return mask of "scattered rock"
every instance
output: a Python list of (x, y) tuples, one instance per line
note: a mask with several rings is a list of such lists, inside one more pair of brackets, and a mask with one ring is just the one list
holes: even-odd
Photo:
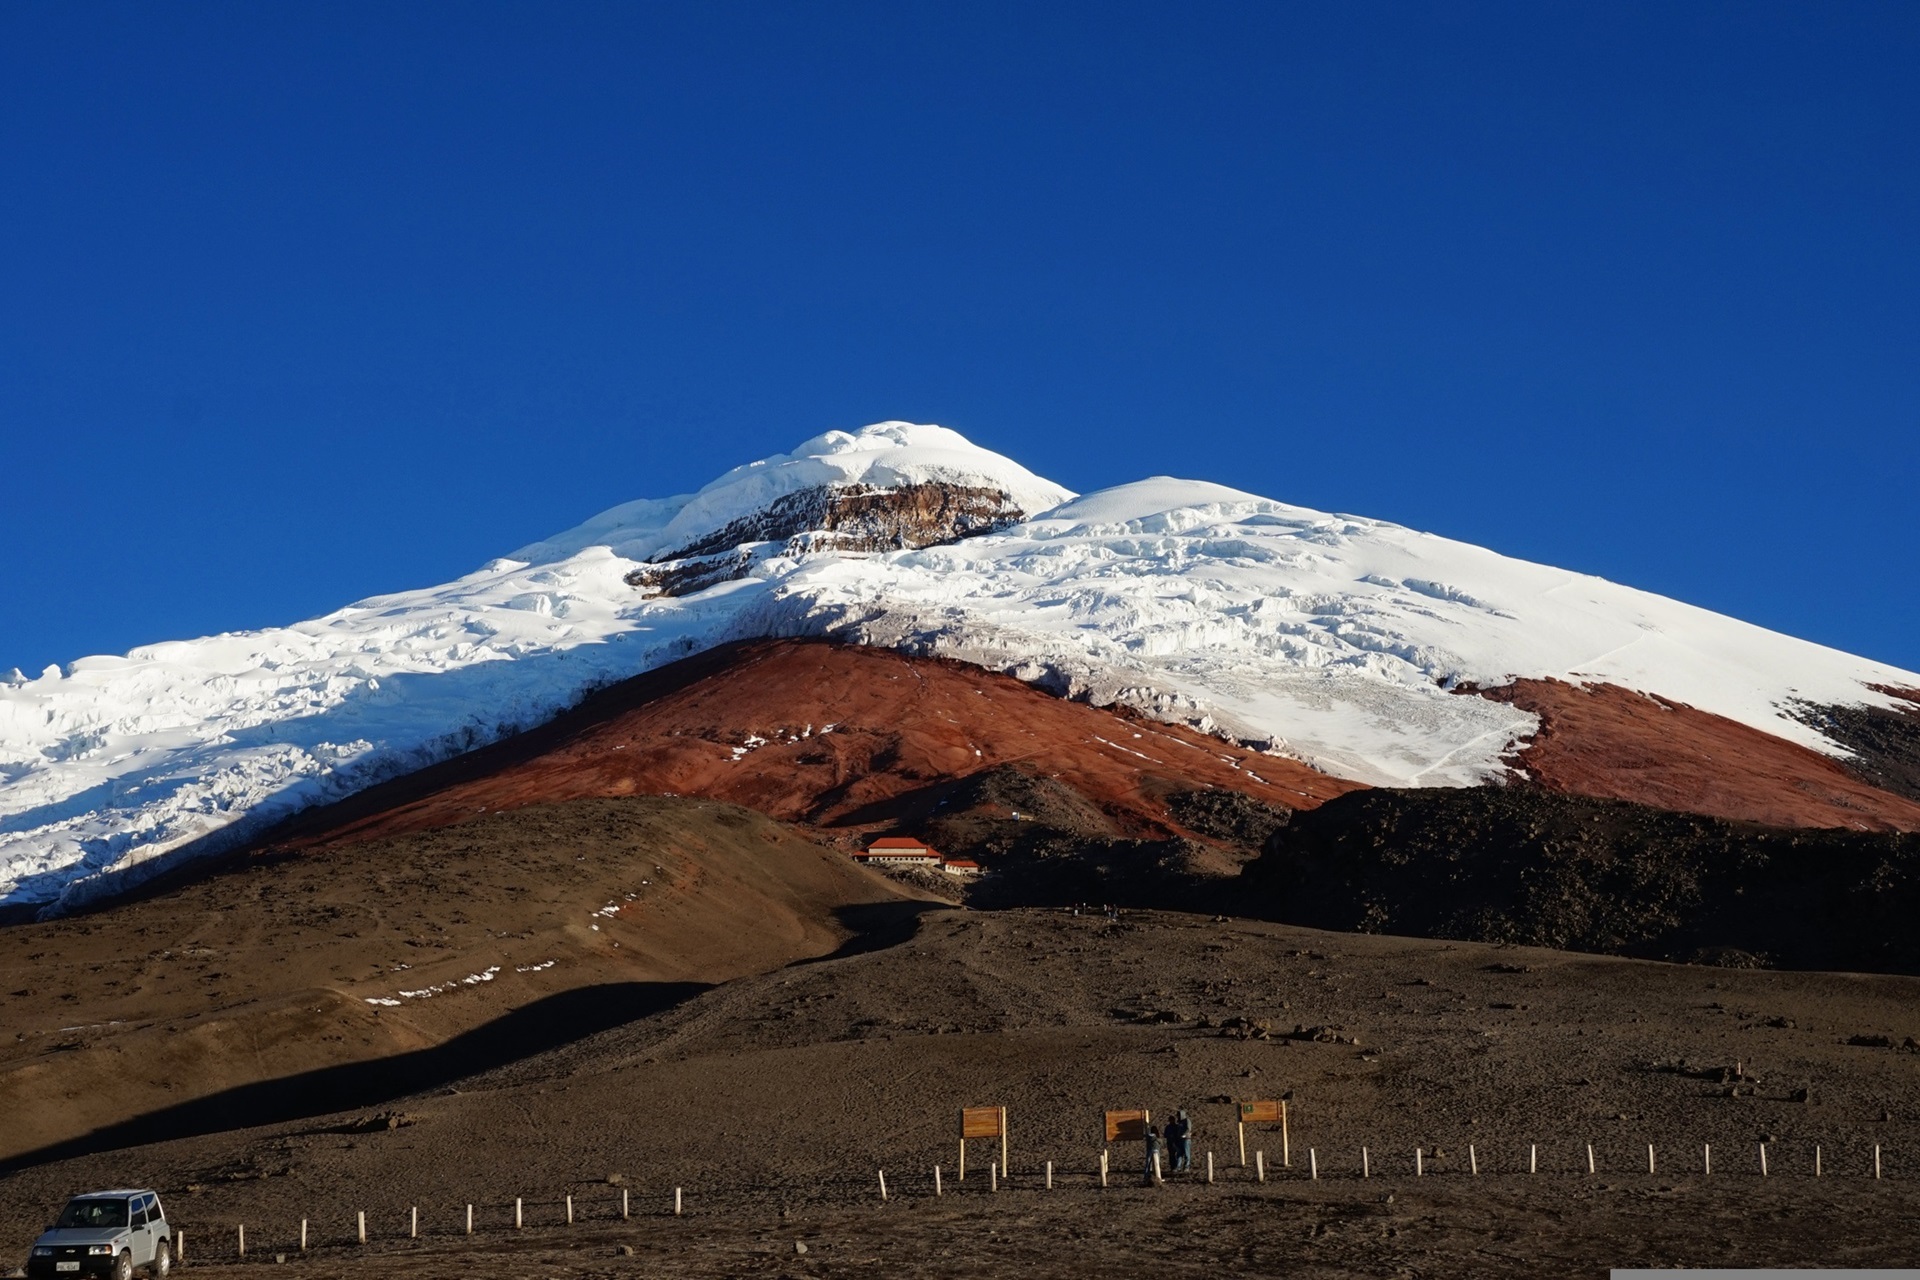
[(1267, 1022), (1241, 1016), (1226, 1019), (1220, 1023), (1220, 1034), (1243, 1040), (1269, 1040), (1272, 1035), (1270, 1026)]
[(809, 1252), (808, 1247), (804, 1242), (798, 1241), (794, 1241), (794, 1253), (803, 1255)]
[(625, 1244), (617, 1246), (615, 1252), (617, 1256), (627, 1257), (631, 1257), (635, 1255), (635, 1250), (633, 1246)]

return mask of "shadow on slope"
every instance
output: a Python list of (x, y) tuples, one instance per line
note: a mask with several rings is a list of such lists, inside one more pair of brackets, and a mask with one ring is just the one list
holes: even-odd
[(578, 988), (555, 994), (430, 1048), (247, 1084), (145, 1114), (0, 1162), (0, 1173), (59, 1159), (375, 1106), (472, 1076), (666, 1010), (710, 989), (708, 984), (684, 982), (624, 982)]
[(0, 1045), (0, 1159), (15, 1159), (185, 1106), (194, 1098), (251, 1098), (237, 1089), (295, 1079), (358, 1081), (362, 1076), (324, 1074), (360, 1063), (403, 1062), (431, 1045), (454, 1042), (571, 990), (617, 992), (719, 983), (839, 950), (853, 933), (898, 937), (913, 910), (887, 911), (907, 893), (845, 855), (751, 811), (709, 801), (629, 796), (477, 814), (458, 826), (297, 854), (259, 854), (150, 898), (144, 895), (100, 910), (0, 931), (0, 968), (8, 1034)]
[(1920, 937), (1911, 926), (1920, 910), (1920, 838), (1918, 834), (1760, 827), (1615, 801), (1570, 797), (1529, 788), (1498, 786), (1455, 790), (1380, 790), (1354, 793), (1304, 813), (1273, 835), (1244, 878), (1239, 912), (1320, 928), (1522, 944), (1647, 958), (1757, 967), (1920, 973)]
[[(964, 855), (981, 863), (990, 874), (964, 885), (967, 904), (985, 909), (1101, 903), (1214, 911), (1227, 901), (1242, 866), (1258, 855), (1265, 837), (1291, 820), (1290, 811), (1245, 794), (1182, 778), (1142, 773), (1138, 794), (1165, 818), (1158, 826), (1145, 823), (1137, 806), (1111, 804), (1031, 764), (1007, 764), (925, 786), (846, 815), (851, 824), (889, 823), (897, 833), (924, 838), (946, 855)], [(935, 888), (956, 883), (941, 872), (895, 873), (907, 883)]]
[(856, 904), (836, 909), (833, 913), (835, 920), (852, 935), (831, 953), (792, 961), (787, 968), (801, 967), (892, 948), (909, 941), (918, 933), (922, 919), (928, 913), (952, 909), (952, 904), (942, 901), (923, 899)]

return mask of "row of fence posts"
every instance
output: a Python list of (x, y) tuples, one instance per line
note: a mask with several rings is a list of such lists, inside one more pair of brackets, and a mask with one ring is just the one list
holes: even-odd
[[(1102, 1188), (1109, 1187), (1110, 1150), (1101, 1148), (1096, 1172)], [(1255, 1149), (1251, 1162), (1256, 1182), (1263, 1184), (1268, 1180), (1263, 1150)], [(1413, 1176), (1425, 1177), (1426, 1150), (1422, 1146), (1413, 1149)], [(1770, 1176), (1768, 1143), (1758, 1145), (1758, 1171), (1761, 1178)], [(1370, 1147), (1360, 1147), (1360, 1172), (1363, 1180), (1373, 1177)], [(1872, 1149), (1872, 1177), (1878, 1181), (1883, 1176), (1882, 1147), (1876, 1143)], [(1539, 1174), (1539, 1144), (1528, 1144), (1527, 1174)], [(1813, 1153), (1812, 1177), (1824, 1177), (1823, 1147), (1816, 1143)], [(1702, 1144), (1701, 1176), (1712, 1175), (1712, 1144)], [(1594, 1145), (1590, 1143), (1584, 1145), (1588, 1175), (1598, 1174)], [(1214, 1152), (1205, 1151), (1206, 1184), (1216, 1183)], [(1476, 1143), (1467, 1147), (1470, 1176), (1480, 1176)], [(943, 1168), (937, 1164), (933, 1169), (934, 1196), (944, 1195)], [(1316, 1147), (1309, 1147), (1309, 1180), (1320, 1179)], [(1656, 1146), (1650, 1143), (1647, 1147), (1647, 1172), (1654, 1175), (1658, 1168)], [(1047, 1191), (1054, 1190), (1054, 1164), (1049, 1160), (1044, 1163), (1044, 1184)], [(997, 1193), (1001, 1171), (998, 1162), (990, 1165), (989, 1190)], [(884, 1168), (879, 1171), (880, 1199), (885, 1202), (891, 1199)], [(1152, 1156), (1154, 1182), (1165, 1182), (1158, 1151)], [(1290, 1165), (1289, 1153), (1283, 1153), (1283, 1164)]]
[[(356, 1211), (355, 1232), (357, 1243), (364, 1245), (369, 1242), (366, 1210)], [(420, 1216), (418, 1206), (410, 1206), (408, 1213), (408, 1237), (414, 1239), (420, 1236)], [(513, 1225), (517, 1231), (525, 1228), (524, 1197), (516, 1197), (513, 1206)], [(299, 1220), (299, 1251), (303, 1253), (309, 1250), (310, 1220), (304, 1217)], [(236, 1247), (238, 1256), (244, 1258), (247, 1254), (246, 1226), (236, 1223)], [(475, 1205), (468, 1202), (465, 1206), (464, 1235), (475, 1234)], [(684, 1216), (684, 1188), (674, 1187), (672, 1216)], [(630, 1192), (623, 1188), (620, 1193), (620, 1216), (623, 1220), (631, 1218)], [(568, 1193), (564, 1199), (566, 1223), (571, 1226), (575, 1223), (574, 1197)], [(185, 1233), (177, 1231), (173, 1257), (177, 1261), (184, 1261)]]
[[(1767, 1143), (1758, 1143), (1757, 1148), (1758, 1174), (1762, 1177), (1771, 1176)], [(1883, 1177), (1882, 1147), (1875, 1143), (1872, 1148), (1872, 1177), (1878, 1181)], [(1812, 1177), (1824, 1177), (1823, 1146), (1815, 1144), (1812, 1157)], [(1415, 1177), (1425, 1177), (1425, 1149), (1417, 1146), (1412, 1153)], [(1539, 1149), (1537, 1144), (1528, 1144), (1528, 1175), (1537, 1175), (1539, 1170)], [(1712, 1144), (1702, 1144), (1701, 1176), (1712, 1175)], [(1372, 1177), (1370, 1149), (1363, 1145), (1360, 1150), (1362, 1179)], [(1589, 1142), (1585, 1146), (1586, 1170), (1589, 1175), (1597, 1174), (1595, 1147)], [(1656, 1144), (1648, 1143), (1647, 1148), (1647, 1172), (1651, 1175), (1658, 1171)], [(1468, 1150), (1470, 1176), (1479, 1176), (1477, 1146), (1469, 1143)], [(1256, 1181), (1265, 1182), (1263, 1152), (1255, 1151), (1254, 1158)], [(1309, 1147), (1310, 1178), (1318, 1179), (1317, 1148)], [(1107, 1153), (1103, 1150), (1101, 1154), (1102, 1186), (1106, 1185)], [(1211, 1151), (1207, 1155), (1209, 1184), (1214, 1182)], [(1154, 1161), (1156, 1180), (1160, 1176), (1157, 1153)]]
[[(1263, 1150), (1255, 1149), (1252, 1162), (1256, 1182), (1264, 1184), (1268, 1179)], [(1098, 1175), (1102, 1188), (1109, 1186), (1110, 1152), (1104, 1147), (1099, 1154)], [(363, 1245), (369, 1242), (366, 1210), (356, 1211), (356, 1241)], [(176, 1231), (172, 1254), (176, 1262), (186, 1261), (186, 1231)], [(1373, 1177), (1370, 1147), (1360, 1147), (1360, 1170), (1363, 1180)], [(1417, 1146), (1413, 1152), (1414, 1177), (1425, 1177), (1426, 1149)], [(524, 1198), (514, 1198), (513, 1223), (515, 1230), (525, 1229)], [(1761, 1177), (1771, 1176), (1766, 1142), (1758, 1145), (1758, 1169)], [(420, 1223), (418, 1206), (409, 1206), (408, 1238), (419, 1237)], [(1712, 1144), (1702, 1144), (1701, 1175), (1712, 1176)], [(1882, 1147), (1876, 1143), (1872, 1149), (1872, 1178), (1882, 1179)], [(989, 1191), (998, 1193), (1002, 1171), (1000, 1163), (994, 1162), (989, 1167)], [(243, 1259), (247, 1254), (246, 1225), (236, 1224), (237, 1255)], [(1812, 1174), (1817, 1178), (1824, 1175), (1822, 1146), (1814, 1145)], [(884, 1168), (878, 1171), (879, 1197), (884, 1203), (892, 1198)], [(1206, 1183), (1212, 1186), (1216, 1180), (1214, 1152), (1205, 1152)], [(299, 1221), (299, 1251), (309, 1250), (309, 1219)], [(1538, 1174), (1538, 1144), (1528, 1144), (1528, 1174)], [(684, 1215), (683, 1187), (674, 1187), (672, 1216)], [(464, 1234), (475, 1233), (475, 1205), (465, 1205)], [(1476, 1144), (1467, 1147), (1470, 1176), (1480, 1176)], [(620, 1190), (620, 1218), (632, 1217), (629, 1190)], [(1309, 1147), (1309, 1179), (1319, 1180), (1317, 1148)], [(1658, 1168), (1656, 1148), (1651, 1142), (1647, 1147), (1647, 1172), (1654, 1175)], [(942, 1166), (933, 1167), (934, 1196), (944, 1196)], [(575, 1223), (574, 1197), (569, 1193), (563, 1200), (567, 1225)], [(1054, 1190), (1054, 1164), (1049, 1160), (1044, 1163), (1044, 1189)], [(1598, 1171), (1592, 1143), (1585, 1145), (1587, 1171), (1590, 1176)], [(1154, 1180), (1165, 1181), (1157, 1151), (1153, 1158)], [(1290, 1152), (1283, 1152), (1283, 1165), (1290, 1165)]]

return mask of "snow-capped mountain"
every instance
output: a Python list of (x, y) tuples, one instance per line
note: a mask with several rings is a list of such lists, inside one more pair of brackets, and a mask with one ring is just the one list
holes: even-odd
[(1847, 752), (1809, 725), (1804, 706), (1901, 706), (1889, 689), (1920, 688), (1920, 676), (1781, 635), (1664, 598), (1378, 521), (1315, 512), (1206, 483), (1157, 478), (1079, 497), (941, 427), (889, 423), (812, 438), (791, 452), (734, 470), (693, 495), (628, 503), (444, 585), (377, 598), (289, 627), (142, 647), (123, 657), (93, 657), (0, 685), (0, 903), (36, 903), (87, 891), (91, 876), (235, 843), (285, 815), (546, 720), (592, 689), (733, 638), (826, 635), (963, 659), (1098, 702), (1119, 702), (1267, 746), (1331, 773), (1370, 784), (1463, 785), (1501, 776), (1539, 718), (1515, 705), (1453, 692), (1529, 676), (1611, 684), (1681, 702), (1833, 757)]

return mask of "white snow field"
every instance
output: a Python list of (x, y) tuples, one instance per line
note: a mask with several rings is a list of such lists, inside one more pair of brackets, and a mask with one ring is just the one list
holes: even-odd
[[(595, 688), (727, 640), (766, 635), (828, 635), (960, 658), (1103, 703), (1116, 701), (1255, 742), (1342, 776), (1380, 785), (1466, 785), (1503, 772), (1502, 757), (1536, 726), (1531, 713), (1447, 691), (1461, 680), (1493, 685), (1521, 675), (1610, 682), (1691, 704), (1835, 755), (1843, 752), (1788, 713), (1793, 701), (1895, 704), (1866, 686), (1920, 687), (1920, 677), (1647, 593), (1381, 522), (1310, 511), (1207, 483), (1158, 478), (1078, 497), (944, 428), (885, 422), (854, 433), (828, 432), (783, 455), (731, 471), (695, 495), (629, 503), (448, 584), (369, 600), (291, 627), (155, 645), (0, 684), (0, 905), (66, 904), (120, 888), (172, 860), (228, 847), (287, 814), (542, 722)], [(688, 543), (786, 494), (820, 485), (929, 483), (1001, 488), (1036, 517), (998, 533), (913, 552), (766, 554), (744, 578), (680, 598), (646, 598), (622, 579), (645, 557)]]

